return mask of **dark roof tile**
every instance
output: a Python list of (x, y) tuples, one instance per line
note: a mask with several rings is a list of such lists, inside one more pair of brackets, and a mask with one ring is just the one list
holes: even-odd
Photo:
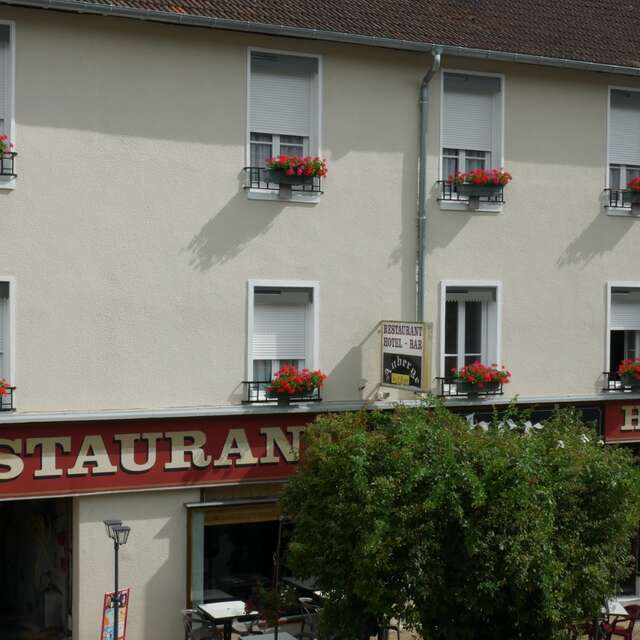
[(635, 67), (640, 65), (640, 0), (310, 0), (90, 0), (90, 3), (153, 10), (170, 13), (301, 28), (412, 41), (418, 43), (446, 45)]

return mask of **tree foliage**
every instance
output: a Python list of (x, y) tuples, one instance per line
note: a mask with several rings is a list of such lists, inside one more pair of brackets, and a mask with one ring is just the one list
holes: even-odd
[(488, 429), (475, 428), (441, 406), (413, 409), (399, 408), (389, 413), (361, 413), (322, 416), (307, 430), (300, 471), (290, 482), (282, 503), (294, 526), (288, 563), (300, 577), (315, 577), (326, 596), (323, 626), (345, 637), (361, 638), (393, 617), (401, 619), (431, 640), (480, 640), (497, 638), (546, 640), (563, 637), (561, 630), (571, 623), (592, 617), (631, 569), (630, 541), (640, 522), (640, 476), (630, 452), (620, 447), (603, 446), (595, 432), (580, 422), (578, 415), (570, 410), (557, 411), (542, 429), (529, 429), (521, 416), (505, 427), (496, 417)]

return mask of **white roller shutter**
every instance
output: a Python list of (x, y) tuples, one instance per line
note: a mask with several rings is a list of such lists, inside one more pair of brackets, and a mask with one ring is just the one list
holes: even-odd
[(251, 73), (249, 93), (249, 127), (251, 132), (303, 136), (311, 136), (313, 114), (312, 99), (313, 83), (317, 74), (317, 59), (253, 52), (251, 56)]
[(495, 289), (473, 289), (473, 288), (461, 290), (448, 288), (446, 295), (446, 302), (493, 302), (496, 300)]
[(9, 345), (9, 285), (6, 283), (0, 283), (0, 377), (9, 380), (9, 355), (8, 351)]
[(611, 90), (609, 137), (609, 163), (628, 165), (640, 165), (640, 92), (617, 90)]
[(254, 310), (253, 359), (270, 360), (281, 359), (306, 359), (306, 305), (298, 304), (256, 304)]
[(623, 292), (612, 291), (611, 308), (610, 328), (614, 330), (640, 330), (640, 290), (631, 290)]
[(443, 124), (443, 147), (457, 149), (491, 151), (493, 146), (494, 137), (496, 127), (494, 101), (500, 90), (500, 80), (496, 78), (459, 74), (445, 73), (444, 79)]

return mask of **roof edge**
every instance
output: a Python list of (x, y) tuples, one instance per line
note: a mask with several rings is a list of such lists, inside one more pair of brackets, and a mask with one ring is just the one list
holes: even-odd
[(225, 19), (194, 15), (178, 14), (162, 11), (124, 7), (87, 2), (80, 0), (0, 0), (0, 4), (135, 19), (188, 26), (247, 32), (378, 47), (417, 52), (430, 53), (437, 50), (446, 55), (463, 56), (507, 62), (569, 68), (578, 70), (636, 76), (640, 76), (640, 67), (635, 67), (518, 53), (479, 49), (435, 43), (429, 43), (313, 29)]

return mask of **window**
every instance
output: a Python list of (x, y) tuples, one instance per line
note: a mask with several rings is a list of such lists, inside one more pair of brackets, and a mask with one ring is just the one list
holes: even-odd
[(286, 364), (302, 368), (317, 368), (317, 357), (318, 289), (316, 283), (274, 283), (251, 281), (249, 285), (250, 315), (249, 322), (249, 348), (248, 379), (257, 382), (269, 382), (280, 367)]
[(502, 82), (500, 77), (473, 75), (462, 73), (444, 72), (443, 77), (442, 146), (442, 179), (446, 178), (457, 171), (464, 172), (480, 168), (487, 169), (502, 166)]
[(10, 348), (11, 340), (11, 326), (10, 322), (11, 318), (10, 299), (10, 282), (4, 281), (0, 281), (0, 378), (12, 383), (12, 373)]
[(621, 361), (628, 358), (640, 357), (640, 287), (623, 287), (613, 286), (611, 290), (611, 296), (609, 322), (609, 371), (615, 374)]
[[(14, 28), (12, 23), (0, 23), (0, 134), (6, 135), (11, 141), (15, 142), (13, 122), (13, 103), (14, 52), (13, 41)], [(10, 153), (0, 154), (0, 188), (13, 188), (14, 170), (14, 154)]]
[(191, 586), (189, 599), (192, 606), (203, 603), (228, 600), (241, 600), (252, 603), (250, 608), (255, 608), (255, 593), (258, 583), (267, 584), (272, 582), (274, 556), (280, 539), (281, 577), (290, 574), (286, 566), (286, 553), (290, 528), (280, 517), (280, 510), (277, 499), (284, 487), (278, 484), (264, 484), (204, 489), (204, 502), (187, 505), (190, 512), (189, 519), (191, 558), (189, 582)]
[(443, 317), (441, 339), (441, 368), (443, 377), (449, 377), (452, 368), (459, 368), (476, 361), (480, 361), (484, 364), (493, 364), (499, 359), (498, 330), (498, 286), (470, 286), (447, 283), (443, 283), (442, 290)]
[[(628, 182), (634, 178), (640, 176), (640, 92), (616, 89), (610, 89), (610, 112), (608, 149), (609, 163), (609, 188), (613, 190), (625, 189)], [(622, 195), (615, 195), (611, 202), (615, 206), (622, 206)]]
[(249, 161), (251, 167), (264, 167), (268, 158), (277, 155), (319, 155), (319, 60), (315, 57), (297, 56), (258, 51), (250, 51), (249, 105), (248, 110), (249, 136)]

